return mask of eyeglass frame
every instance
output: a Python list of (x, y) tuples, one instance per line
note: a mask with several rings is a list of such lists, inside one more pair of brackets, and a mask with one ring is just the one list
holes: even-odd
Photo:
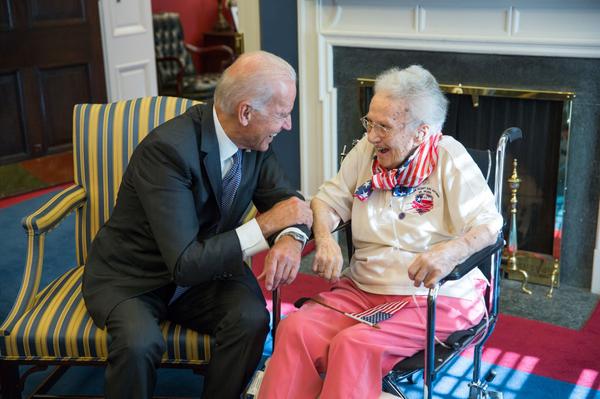
[[(380, 124), (373, 122), (368, 119), (366, 115), (359, 119), (363, 127), (366, 131), (368, 133), (371, 129), (375, 128), (379, 129), (379, 131), (383, 132), (383, 136), (387, 137), (391, 136), (392, 131), (397, 128), (393, 127), (385, 127)], [(402, 130), (414, 122), (413, 120), (409, 122), (404, 122), (400, 128)]]

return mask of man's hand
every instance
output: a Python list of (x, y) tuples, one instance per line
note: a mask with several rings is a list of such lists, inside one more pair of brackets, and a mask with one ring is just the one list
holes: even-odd
[(272, 247), (269, 251), (265, 259), (263, 272), (256, 278), (261, 279), (265, 278), (265, 286), (267, 290), (273, 290), (282, 284), (290, 284), (296, 278), (300, 265), (302, 246), (300, 242), (289, 236), (282, 236)]
[(312, 268), (313, 272), (316, 274), (332, 283), (339, 281), (339, 279), (343, 263), (343, 259), (340, 247), (330, 234), (322, 238), (318, 238), (315, 240), (316, 248), (316, 253), (313, 261)]
[(264, 237), (268, 237), (276, 232), (293, 225), (304, 224), (311, 228), (313, 220), (313, 215), (308, 203), (296, 197), (291, 197), (274, 205), (270, 210), (257, 216), (256, 220), (262, 232)]

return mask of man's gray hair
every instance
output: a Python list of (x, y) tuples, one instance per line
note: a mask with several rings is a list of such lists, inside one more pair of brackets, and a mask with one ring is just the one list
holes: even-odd
[(248, 101), (252, 107), (260, 111), (271, 99), (275, 92), (277, 85), (285, 81), (296, 82), (296, 72), (290, 64), (276, 55), (263, 51), (256, 51), (243, 54), (228, 68), (223, 73), (217, 85), (214, 97), (216, 105), (227, 114), (234, 115), (239, 101)]
[(409, 119), (416, 125), (422, 123), (429, 124), (434, 132), (440, 132), (446, 117), (448, 101), (442, 92), (434, 76), (420, 65), (413, 65), (404, 69), (392, 68), (384, 72), (377, 77), (374, 90), (376, 94), (380, 93), (389, 95), (392, 99), (405, 101), (409, 115)]

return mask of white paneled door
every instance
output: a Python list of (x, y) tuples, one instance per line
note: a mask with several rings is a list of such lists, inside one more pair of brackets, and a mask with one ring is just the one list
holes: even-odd
[(99, 0), (107, 90), (108, 102), (157, 95), (157, 85), (154, 46), (151, 5), (150, 0)]

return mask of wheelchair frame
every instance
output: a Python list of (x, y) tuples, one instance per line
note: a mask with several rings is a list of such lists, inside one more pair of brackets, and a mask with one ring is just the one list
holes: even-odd
[[(440, 370), (477, 339), (478, 341), (474, 348), (473, 371), (472, 379), (469, 385), (469, 399), (501, 398), (501, 393), (488, 391), (488, 383), (496, 376), (492, 369), (482, 380), (481, 375), (481, 361), (483, 346), (493, 331), (498, 313), (498, 307), (501, 254), (505, 242), (501, 232), (496, 242), (469, 257), (466, 261), (456, 266), (450, 274), (429, 290), (428, 297), (426, 344), (424, 350), (400, 362), (383, 378), (382, 387), (386, 392), (405, 397), (397, 384), (401, 380), (410, 379), (422, 369), (424, 382), (423, 391), (423, 398), (432, 399), (433, 385)], [(440, 287), (447, 281), (460, 279), (476, 267), (480, 267), (491, 283), (485, 295), (488, 309), (488, 316), (465, 334), (461, 330), (461, 338), (455, 340), (452, 335), (447, 341), (453, 340), (452, 349), (445, 351), (441, 358), (436, 359), (435, 328), (437, 294)], [(522, 130), (516, 127), (509, 127), (501, 134), (495, 153), (494, 194), (497, 211), (501, 212), (505, 153), (507, 144), (522, 138)], [(281, 302), (280, 287), (272, 291), (273, 311), (273, 325), (272, 334), (274, 343), (277, 326), (281, 319)], [(349, 256), (353, 253), (352, 237), (349, 221), (337, 227), (335, 231), (345, 230)], [(486, 182), (489, 178), (492, 161), (489, 155)]]

